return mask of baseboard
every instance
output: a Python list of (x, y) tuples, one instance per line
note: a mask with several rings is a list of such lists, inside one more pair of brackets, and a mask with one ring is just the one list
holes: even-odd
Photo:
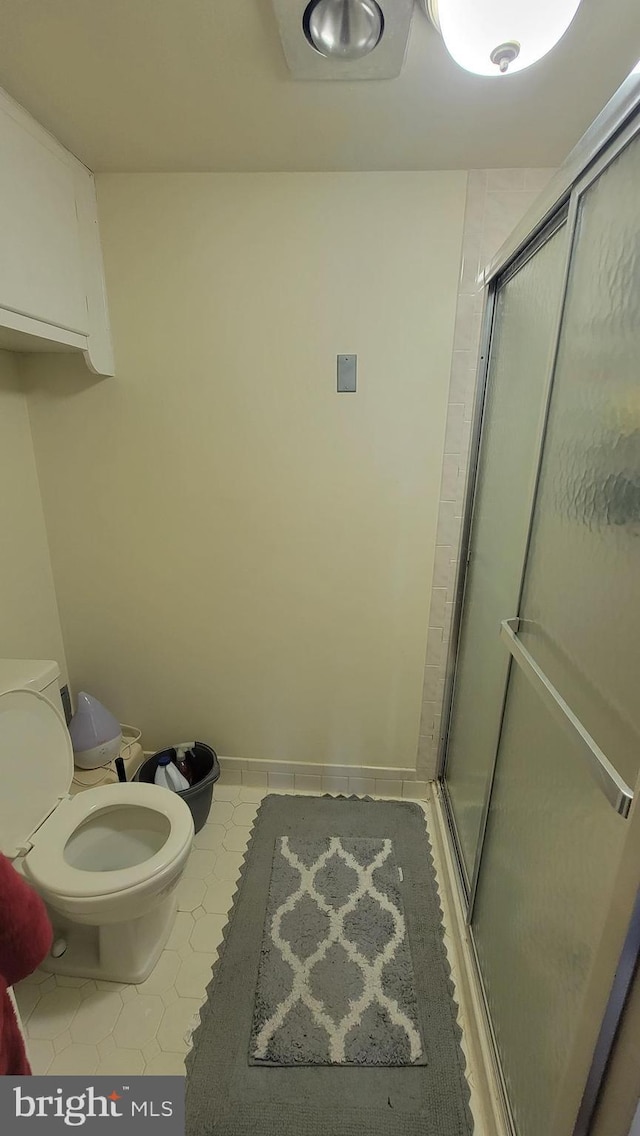
[[(246, 759), (219, 755), (221, 770), (221, 784), (280, 790), (297, 790), (303, 792), (322, 792), (381, 796), (391, 798), (426, 800), (429, 795), (429, 782), (416, 780), (416, 769), (385, 767), (352, 766), (257, 759)], [(152, 751), (145, 751), (145, 757), (150, 756)]]
[(457, 973), (456, 988), (465, 1024), (465, 1033), (478, 1104), (482, 1111), (482, 1116), (476, 1118), (480, 1131), (495, 1136), (514, 1136), (503, 1091), (474, 952), (461, 903), (455, 866), (451, 849), (442, 799), (437, 784), (433, 783), (432, 787), (433, 852), (441, 888), (441, 897), (446, 921), (451, 932), (447, 948), (453, 953), (452, 966)]
[(417, 781), (415, 769), (385, 767), (357, 766), (249, 759), (220, 756), (223, 783), (261, 788), (290, 789), (312, 792), (352, 793), (362, 795), (376, 795), (401, 798), (426, 799), (428, 792), (428, 783)]

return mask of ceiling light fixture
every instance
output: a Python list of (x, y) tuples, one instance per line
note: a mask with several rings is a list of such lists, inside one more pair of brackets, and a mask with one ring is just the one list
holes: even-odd
[(567, 30), (577, 11), (581, 0), (420, 0), (421, 6), (441, 35), (451, 56), (463, 68), (479, 75), (494, 76), (512, 74), (527, 68), (547, 54), (558, 42)]
[(357, 60), (367, 55), (376, 47), (382, 36), (384, 25), (383, 13), (375, 0), (311, 0), (303, 15), (303, 30), (312, 47), (324, 56), (337, 58), (347, 61)]

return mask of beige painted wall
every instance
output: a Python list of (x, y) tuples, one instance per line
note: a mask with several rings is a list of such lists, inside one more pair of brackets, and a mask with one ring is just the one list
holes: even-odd
[[(98, 694), (123, 720), (142, 726), (148, 747), (199, 735), (227, 756), (372, 766), (415, 767), (426, 637), (466, 185), (465, 173), (303, 175), (110, 175), (98, 177), (99, 210), (117, 362), (116, 380), (92, 381), (80, 363), (68, 357), (29, 358), (24, 365), (57, 589), (73, 682)], [(358, 352), (358, 394), (335, 394), (335, 357), (338, 352)]]
[(0, 658), (52, 658), (58, 661), (64, 674), (66, 670), (65, 658), (40, 495), (25, 393), (19, 376), (16, 356), (0, 350), (0, 532)]

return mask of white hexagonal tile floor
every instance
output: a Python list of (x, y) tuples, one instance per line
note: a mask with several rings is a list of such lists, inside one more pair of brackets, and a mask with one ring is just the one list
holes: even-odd
[(178, 913), (168, 943), (150, 977), (138, 986), (49, 975), (39, 970), (14, 989), (23, 1022), (32, 1068), (35, 1073), (66, 1074), (134, 1074), (165, 1075), (182, 1073), (193, 1027), (204, 996), (233, 897), (242, 860), (259, 803), (268, 790), (223, 785), (205, 826), (197, 836), (178, 895)]
[(224, 881), (217, 878), (214, 879), (208, 886), (202, 904), (205, 912), (224, 915), (230, 910), (236, 889), (236, 880), (230, 880)]
[(223, 842), (224, 849), (231, 851), (244, 853), (247, 845), (251, 829), (248, 827), (233, 825), (228, 829)]
[(70, 1024), (70, 1036), (74, 1042), (86, 1044), (96, 1044), (109, 1036), (112, 1032), (123, 1008), (123, 1002), (119, 992), (111, 993), (97, 990), (82, 1001)]
[(210, 954), (212, 949), (217, 949), (222, 939), (222, 932), (227, 920), (227, 914), (208, 913), (196, 922), (190, 937), (192, 951)]

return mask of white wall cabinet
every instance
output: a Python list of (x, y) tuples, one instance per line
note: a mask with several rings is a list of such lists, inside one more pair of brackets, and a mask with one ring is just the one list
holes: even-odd
[(112, 376), (114, 369), (97, 215), (93, 174), (5, 93), (0, 90), (0, 348), (23, 351), (63, 350), (82, 351), (92, 372)]

